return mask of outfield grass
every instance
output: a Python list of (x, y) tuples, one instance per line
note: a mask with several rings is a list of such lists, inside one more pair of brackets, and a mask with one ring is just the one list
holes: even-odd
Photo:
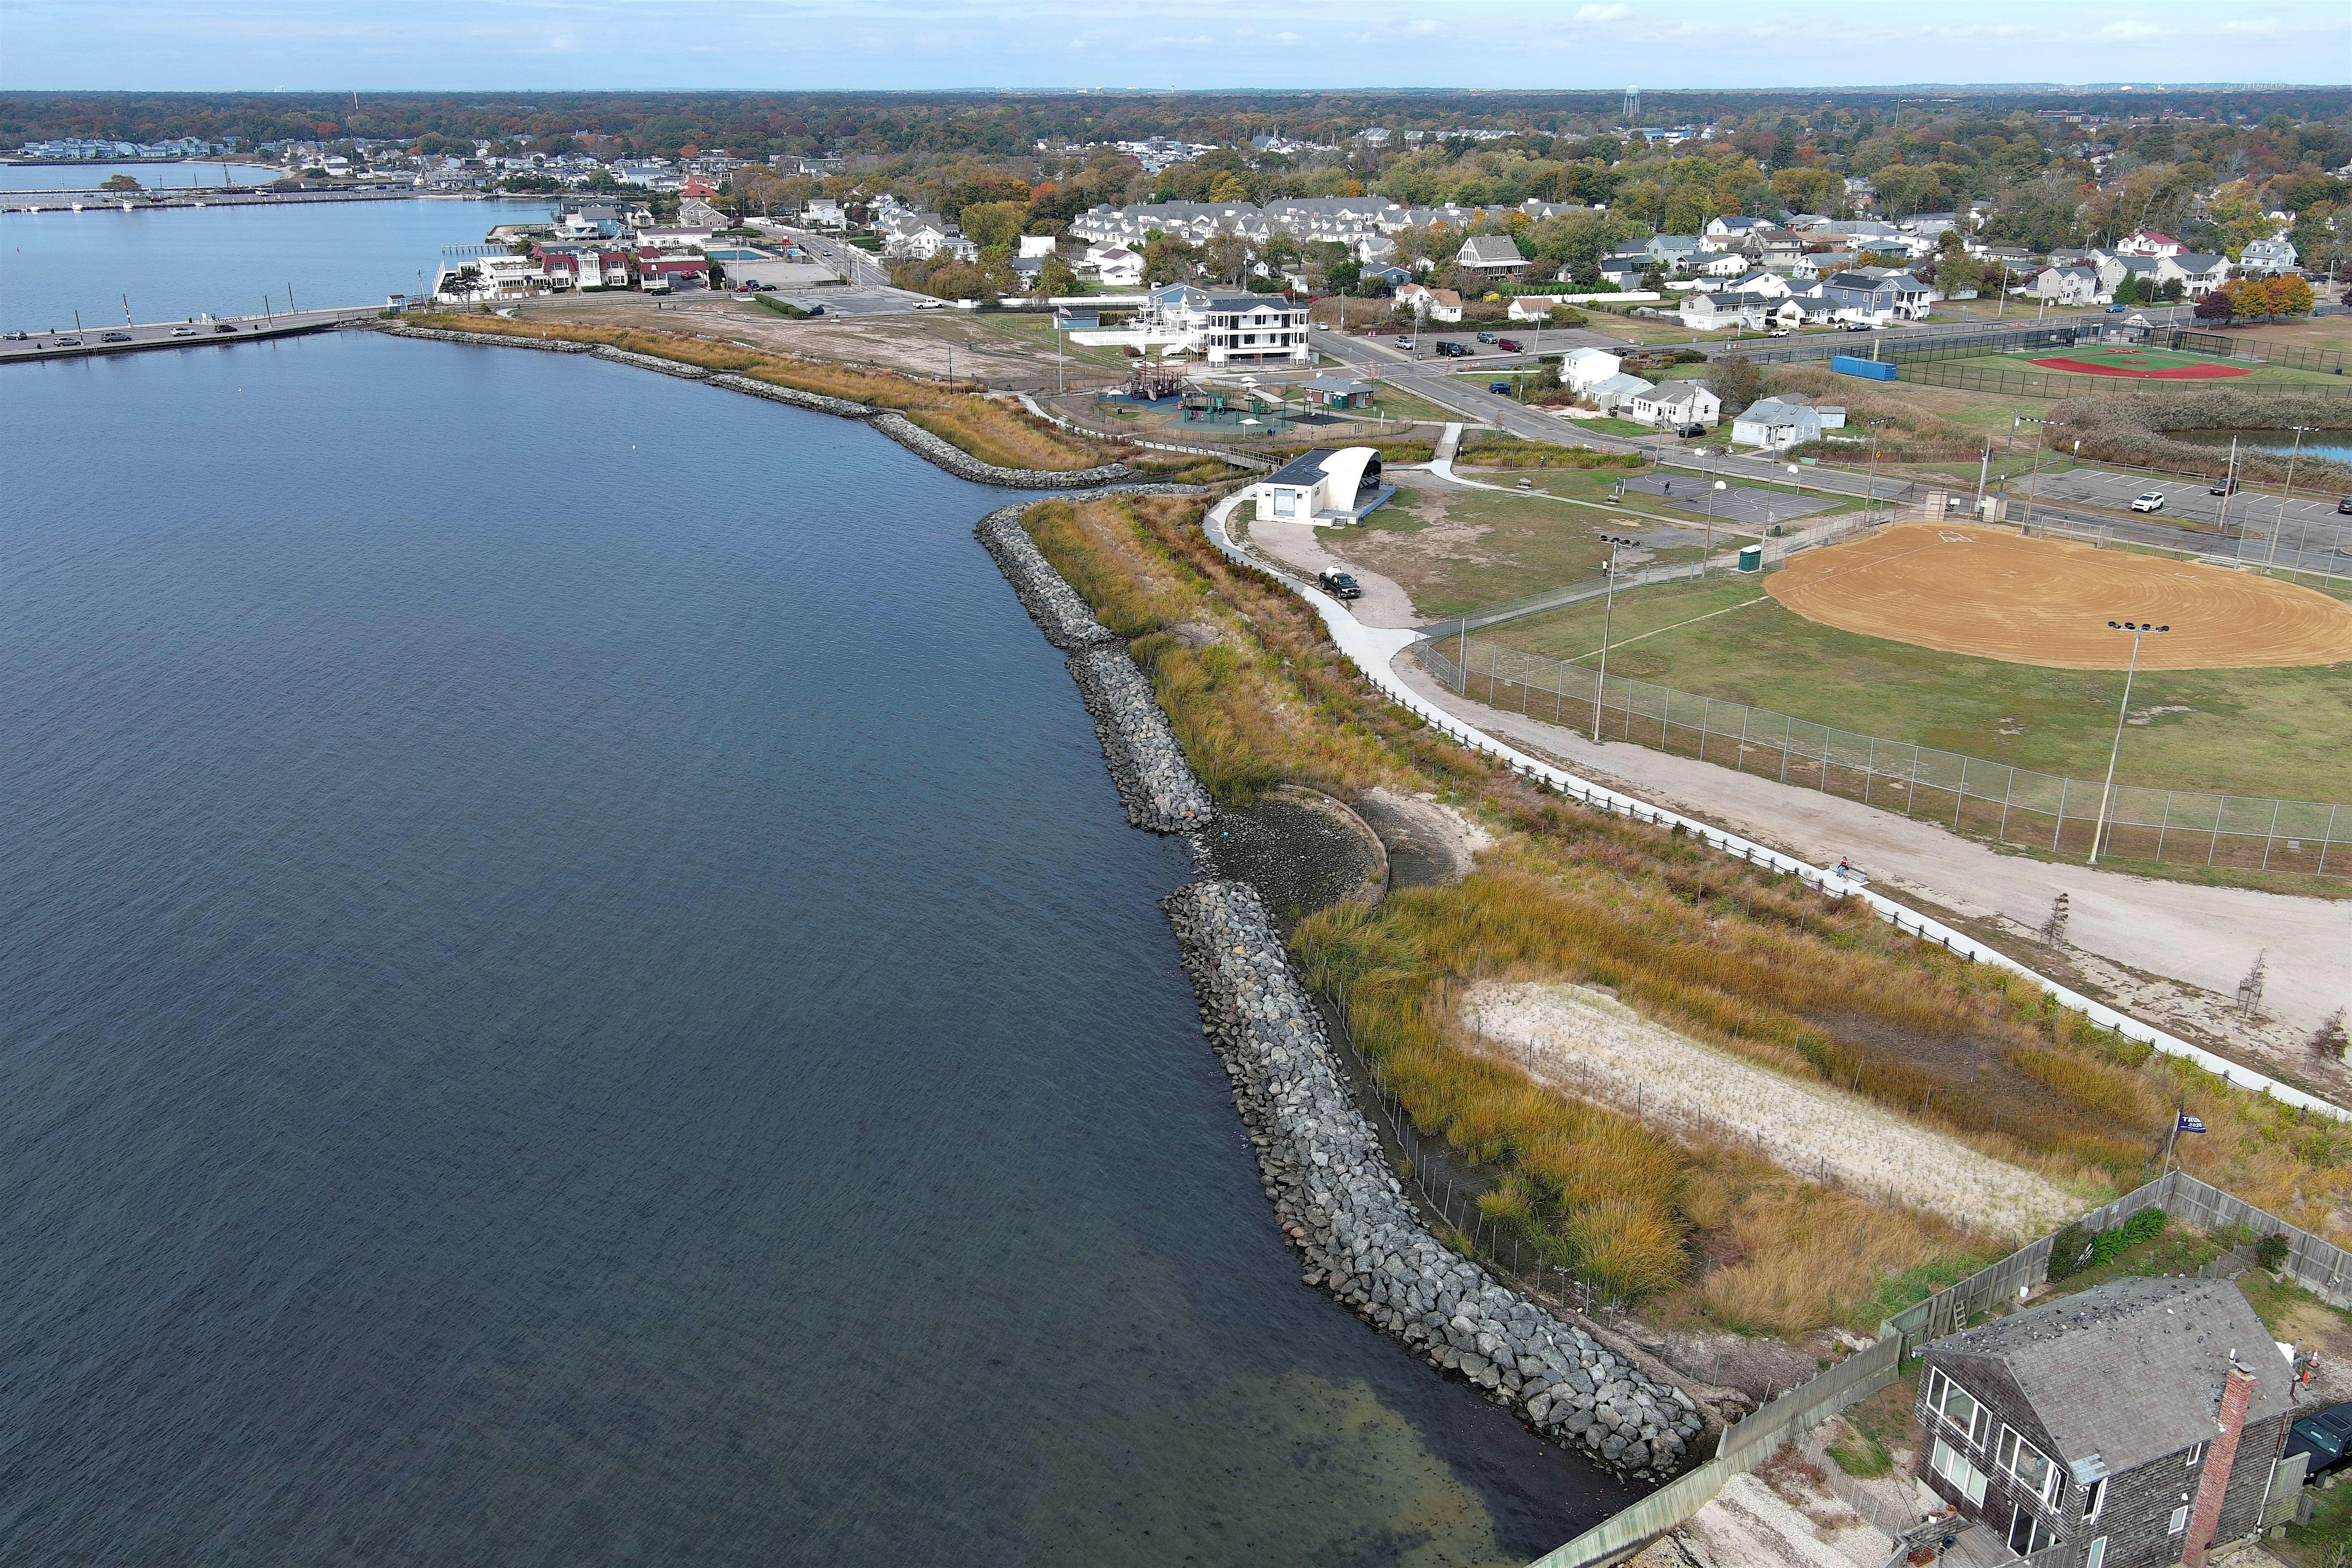
[[(1839, 630), (1805, 620), (1769, 598), (1732, 609), (1764, 594), (1763, 582), (1754, 576), (1635, 590), (1617, 596), (1609, 663), (1612, 673), (1768, 709), (1822, 724), (2082, 779), (2104, 775), (2124, 681), (2120, 672), (2053, 669), (1958, 656)], [(2131, 691), (2136, 723), (2126, 729), (2117, 771), (2119, 783), (2320, 801), (2352, 801), (2352, 768), (2338, 740), (2352, 730), (2352, 670), (2341, 666), (2281, 669), (2141, 671)], [(1586, 658), (1599, 647), (1603, 606), (1597, 602), (1502, 624), (1482, 634), (1504, 645), (1561, 658)], [(1730, 611), (1678, 630), (1660, 630), (1719, 610)]]
[[(2221, 356), (2158, 350), (2131, 351), (2147, 359), (2153, 368), (2221, 363), (2247, 369), (2243, 375), (2189, 383), (2199, 388), (2223, 389), (2260, 384), (2342, 384), (2342, 378), (2328, 373), (2284, 365), (2228, 360)], [(2078, 359), (2093, 363), (2112, 363), (2119, 352), (2112, 347), (2095, 346), (2075, 351), (2059, 347), (2031, 349), (2012, 353), (1984, 356), (2005, 369), (2032, 374), (2043, 369), (2032, 362), (2040, 358)], [(2074, 380), (2084, 383), (2136, 379), (2113, 376), (2076, 375)], [(1947, 363), (1974, 363), (1974, 360), (1965, 360)]]

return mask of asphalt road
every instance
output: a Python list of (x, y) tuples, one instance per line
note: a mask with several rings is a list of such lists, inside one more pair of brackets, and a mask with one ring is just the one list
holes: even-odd
[(377, 314), (382, 306), (363, 306), (189, 321), (96, 326), (79, 331), (49, 331), (0, 339), (0, 363), (240, 342), (317, 330)]

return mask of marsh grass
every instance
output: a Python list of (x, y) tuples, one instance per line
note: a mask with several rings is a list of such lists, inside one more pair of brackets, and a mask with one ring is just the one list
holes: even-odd
[(1302, 921), (1291, 942), (1309, 984), (1339, 1004), (1355, 1039), (1419, 1126), (1496, 1173), (1484, 1215), (1538, 1255), (1656, 1313), (1786, 1334), (1838, 1321), (1860, 1328), (2001, 1256), (2011, 1243), (1864, 1195), (1801, 1180), (1737, 1145), (1664, 1130), (1537, 1082), (1470, 1036), (1459, 1010), (1475, 979), (1563, 981), (1603, 989), (1653, 1021), (1775, 1070), (1822, 1081), (2060, 1184), (2089, 1207), (2152, 1174), (2173, 1106), (2185, 1102), (2212, 1131), (2180, 1152), (2192, 1173), (2308, 1228), (2347, 1235), (2336, 1207), (2352, 1186), (2352, 1127), (2304, 1119), (2177, 1060), (2110, 1037), (2029, 984), (1899, 934), (1864, 907), (1709, 853), (1681, 835), (1571, 807), (1453, 743), (1380, 699), (1332, 647), (1313, 613), (1275, 581), (1224, 560), (1201, 534), (1198, 500), (1150, 498), (1041, 503), (1025, 519), (1040, 547), (1146, 668), (1197, 773), (1225, 801), (1291, 781), (1349, 798), (1376, 784), (1442, 796), (1478, 815), (1499, 840), (1460, 885), (1396, 890), (1376, 908), (1342, 904)]

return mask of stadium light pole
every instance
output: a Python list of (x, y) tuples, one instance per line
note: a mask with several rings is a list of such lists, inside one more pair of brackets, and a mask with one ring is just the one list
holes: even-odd
[(2134, 642), (2110, 762), (2101, 799), (2088, 865), (2095, 868), (2105, 826), (2121, 741), (2127, 718), (2129, 699), (2142, 639), (2146, 635), (2169, 633), (2169, 626), (2139, 622), (2109, 620), (2111, 629), (2130, 630), (2134, 633)]
[(1616, 552), (1619, 547), (1630, 547), (1638, 544), (1635, 539), (1602, 533), (1600, 538), (1611, 547), (1605, 570), (1608, 587), (1604, 614), (1604, 633), (1595, 697), (1592, 738), (1594, 744), (1600, 743), (1601, 717), (1605, 690), (1606, 667), (1613, 613), (1613, 590), (1617, 574)]
[(1707, 489), (1706, 536), (1701, 564), (1702, 580), (1707, 575), (1712, 553), (1712, 506), (1717, 492), (1727, 490), (1727, 482), (1716, 479)]
[(2296, 433), (2284, 489), (2274, 516), (2273, 529), (2266, 560), (2266, 566), (2274, 566), (2278, 539), (2283, 531), (2284, 508), (2291, 498), (2294, 474), (2302, 435), (2313, 431), (2318, 427), (2290, 426)]

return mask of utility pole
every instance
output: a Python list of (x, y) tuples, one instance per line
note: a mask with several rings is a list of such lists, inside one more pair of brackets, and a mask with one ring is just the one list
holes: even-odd
[(2227, 514), (2235, 489), (2235, 479), (2237, 468), (2237, 437), (2232, 436), (2228, 457), (2226, 460), (2222, 499), (2217, 519), (2221, 537), (2228, 538)]
[(2295, 462), (2299, 453), (2301, 436), (2317, 427), (2293, 426), (2295, 437), (2285, 484), (2285, 490), (2281, 499), (2274, 518), (2273, 530), (2266, 561), (2266, 566), (2274, 566), (2279, 537), (2283, 531), (2284, 509), (2291, 496)]
[(2160, 634), (2169, 632), (2169, 625), (2153, 626), (2145, 622), (2111, 622), (2107, 624), (2114, 629), (2134, 631), (2134, 643), (2108, 770), (2101, 799), (2088, 865), (2095, 868), (2105, 829), (2123, 732), (2127, 720), (2129, 699), (2142, 638), (2151, 633)]
[(1980, 459), (1979, 483), (1977, 490), (1975, 510), (1981, 519), (1984, 513), (1983, 501), (1985, 498), (1988, 479), (1990, 441), (1989, 434), (1985, 440), (1984, 451)]

